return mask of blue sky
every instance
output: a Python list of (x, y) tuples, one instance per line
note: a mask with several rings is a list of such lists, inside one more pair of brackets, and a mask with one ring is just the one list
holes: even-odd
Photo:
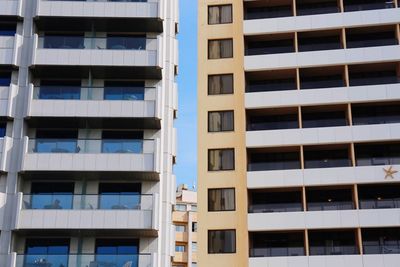
[(185, 183), (191, 186), (197, 181), (197, 91), (197, 1), (189, 0), (180, 0), (180, 30), (178, 38), (179, 40), (179, 74), (178, 78), (179, 92), (179, 104), (178, 119), (175, 124), (178, 130), (178, 151), (177, 164), (174, 169), (177, 179), (177, 184)]

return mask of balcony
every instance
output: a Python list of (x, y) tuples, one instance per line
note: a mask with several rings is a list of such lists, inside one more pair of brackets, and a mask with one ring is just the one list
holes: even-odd
[(265, 233), (254, 232), (250, 234), (250, 241), (251, 245), (250, 252), (250, 257), (274, 257), (297, 256), (305, 256), (304, 235), (302, 232), (280, 233)]
[(0, 117), (13, 117), (15, 113), (15, 104), (14, 104), (16, 93), (17, 95), (17, 86), (13, 84), (9, 85), (11, 86), (0, 86)]
[(25, 156), (23, 160), (22, 167), (22, 171), (89, 171), (146, 172), (154, 173), (159, 172), (158, 161), (160, 144), (158, 139), (154, 140), (116, 140), (109, 139), (105, 140), (97, 139), (29, 139), (25, 136), (24, 145)]
[(0, 12), (0, 16), (20, 17), (22, 17), (22, 0), (0, 0), (0, 5), (1, 7)]
[(249, 213), (265, 213), (288, 212), (298, 212), (303, 210), (302, 201), (302, 196), (300, 190), (296, 190), (268, 191), (261, 190), (259, 191), (249, 191)]
[(18, 197), (18, 219), (15, 226), (16, 229), (123, 229), (154, 230), (158, 230), (158, 195), (120, 194), (84, 195), (77, 195), (57, 193), (51, 194), (38, 194), (28, 195), (20, 193)]
[(382, 0), (345, 0), (344, 3), (344, 8), (345, 12), (360, 11), (370, 10), (383, 9), (395, 8), (395, 4), (394, 1), (388, 0), (390, 1)]
[(161, 120), (160, 96), (161, 98), (160, 88), (152, 87), (137, 87), (133, 86), (119, 87), (92, 87), (70, 86), (47, 86), (33, 87), (32, 84), (29, 88), (28, 112), (27, 117), (35, 117), (36, 121), (41, 117), (47, 119), (50, 117), (61, 117), (71, 119), (104, 119), (111, 123), (116, 119), (121, 119), (152, 124), (154, 120)]
[[(18, 64), (18, 52), (17, 48), (21, 45), (22, 41), (22, 36), (15, 34), (16, 35), (8, 36), (0, 36), (0, 67), (1, 65), (12, 66), (17, 66)], [(3, 2), (1, 1), (0, 1), (1, 4)]]
[(100, 37), (85, 37), (81, 35), (67, 36), (49, 36), (39, 37), (35, 35), (35, 47), (32, 65), (69, 66), (89, 66), (93, 67), (108, 66), (122, 67), (161, 68), (158, 58), (158, 50), (161, 38), (148, 38), (140, 36), (111, 36), (102, 38)]
[(25, 267), (38, 266), (42, 267), (59, 266), (72, 267), (113, 266), (152, 267), (157, 266), (157, 259), (156, 254), (122, 254), (116, 255), (108, 254), (104, 255), (100, 254), (43, 254), (39, 255), (35, 254), (18, 254), (16, 257), (15, 267)]

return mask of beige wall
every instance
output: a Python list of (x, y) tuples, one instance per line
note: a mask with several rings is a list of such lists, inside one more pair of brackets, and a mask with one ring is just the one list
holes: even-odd
[[(201, 267), (215, 266), (224, 267), (244, 267), (248, 265), (248, 243), (247, 224), (246, 163), (245, 134), (245, 117), (244, 98), (245, 86), (243, 64), (244, 57), (243, 28), (243, 0), (199, 0), (199, 33), (198, 54), (199, 58), (198, 81), (198, 176), (199, 225), (198, 264)], [(207, 239), (208, 230), (216, 230), (219, 229), (236, 229), (236, 254), (207, 254)], [(209, 188), (228, 188), (234, 186), (236, 194), (236, 212), (207, 212), (207, 192)], [(208, 172), (207, 159), (208, 150), (214, 148), (235, 148), (235, 171)], [(222, 133), (207, 133), (207, 117), (208, 111), (216, 111), (219, 110), (234, 110), (235, 122), (235, 131)], [(223, 74), (226, 73), (234, 73), (234, 95), (207, 96), (207, 80), (209, 74)], [(223, 39), (226, 38), (233, 38), (234, 50), (234, 59), (207, 60), (207, 45), (209, 39)], [(207, 5), (233, 4), (233, 24), (207, 25)]]

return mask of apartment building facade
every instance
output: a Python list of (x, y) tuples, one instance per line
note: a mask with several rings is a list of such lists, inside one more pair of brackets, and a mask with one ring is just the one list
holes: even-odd
[(400, 259), (400, 93), (400, 6), (398, 1), (342, 0), (296, 0), (292, 1), (232, 0), (199, 0), (198, 136), (198, 167), (199, 239), (198, 266), (338, 267), (397, 266)]
[(176, 194), (176, 204), (175, 204), (172, 218), (175, 229), (175, 253), (173, 260), (172, 267), (197, 267), (197, 223), (198, 225), (197, 216), (197, 192), (189, 189), (187, 185), (182, 184), (178, 186)]
[(176, 131), (173, 125), (177, 112), (177, 85), (175, 80), (178, 68), (177, 34), (179, 21), (177, 0), (64, 0), (0, 0), (0, 267), (99, 267), (103, 266), (136, 267), (171, 266), (171, 258), (174, 254), (173, 245), (172, 208), (175, 202), (175, 177), (172, 170), (176, 155)]

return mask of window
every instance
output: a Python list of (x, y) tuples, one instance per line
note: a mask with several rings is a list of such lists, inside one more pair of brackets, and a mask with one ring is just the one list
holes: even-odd
[(208, 76), (208, 94), (211, 95), (228, 94), (232, 94), (233, 92), (233, 74), (222, 74), (220, 75), (212, 75)]
[(191, 207), (191, 211), (196, 212), (197, 210), (197, 205), (192, 204)]
[(31, 195), (28, 199), (31, 201), (25, 201), (26, 208), (35, 209), (73, 209), (73, 203), (74, 183), (68, 182), (54, 182), (50, 183), (44, 182), (33, 182), (31, 185)]
[(175, 247), (175, 251), (178, 252), (185, 252), (186, 250), (184, 245), (176, 245)]
[(34, 152), (39, 153), (79, 153), (79, 147), (77, 143), (78, 134), (78, 130), (46, 130), (38, 129), (36, 133), (36, 144), (35, 142)]
[(3, 138), (6, 134), (6, 123), (0, 122), (0, 138)]
[(105, 262), (111, 266), (126, 266), (129, 262), (133, 266), (138, 266), (139, 240), (135, 239), (97, 239), (95, 249), (95, 262)]
[(208, 115), (208, 131), (210, 132), (214, 132), (233, 131), (234, 129), (234, 112), (232, 111), (217, 111), (213, 112), (209, 112)]
[(197, 267), (197, 263), (192, 262), (192, 267)]
[(235, 170), (234, 169), (234, 149), (216, 149), (212, 150), (209, 150), (208, 169), (210, 171)]
[(212, 25), (215, 24), (221, 24), (232, 23), (232, 5), (220, 5), (218, 6), (209, 6), (208, 9), (208, 24)]
[(99, 198), (98, 203), (100, 209), (110, 209), (119, 210), (123, 209), (138, 210), (141, 208), (141, 183), (99, 183)]
[(197, 243), (196, 242), (192, 242), (192, 252), (197, 252)]
[(145, 50), (146, 48), (146, 36), (138, 35), (137, 36), (133, 35), (118, 35), (108, 34), (107, 37), (107, 49), (122, 50)]
[(14, 36), (16, 33), (16, 24), (12, 23), (1, 23), (0, 26), (0, 36)]
[(11, 72), (0, 72), (0, 86), (4, 86), (6, 87), (10, 86), (11, 82)]
[(192, 232), (197, 232), (197, 222), (192, 222)]
[(175, 211), (181, 211), (185, 212), (186, 210), (186, 205), (180, 204), (176, 204), (175, 207)]
[(235, 253), (236, 251), (236, 231), (234, 230), (209, 230), (208, 233), (208, 254), (227, 253)]
[(141, 154), (143, 151), (143, 141), (144, 137), (143, 131), (103, 131), (102, 136), (102, 153), (130, 153)]
[(68, 34), (63, 33), (57, 34), (51, 34), (47, 33), (43, 38), (43, 47), (47, 49), (83, 49), (85, 48), (84, 41), (84, 33)]
[(34, 239), (27, 239), (26, 242), (25, 252), (26, 256), (24, 259), (24, 266), (35, 266), (39, 262), (44, 262), (50, 266), (68, 266), (68, 261), (69, 247), (70, 239), (56, 239), (58, 238), (44, 239), (36, 238)]
[(210, 59), (231, 58), (233, 57), (233, 40), (231, 39), (222, 39), (220, 40), (209, 40), (208, 45), (208, 58)]
[(175, 225), (175, 231), (178, 232), (186, 232), (186, 227), (183, 225)]
[(64, 99), (79, 100), (81, 97), (81, 81), (79, 80), (59, 81), (61, 80), (41, 80), (40, 85), (38, 99)]
[(139, 101), (140, 100), (144, 100), (145, 88), (144, 82), (137, 82), (131, 81), (127, 82), (119, 81), (105, 81), (104, 88), (104, 99), (107, 100), (131, 100), (131, 101), (135, 100)]
[(208, 192), (208, 211), (231, 211), (235, 210), (235, 190), (234, 188), (231, 188), (227, 189), (209, 189)]

